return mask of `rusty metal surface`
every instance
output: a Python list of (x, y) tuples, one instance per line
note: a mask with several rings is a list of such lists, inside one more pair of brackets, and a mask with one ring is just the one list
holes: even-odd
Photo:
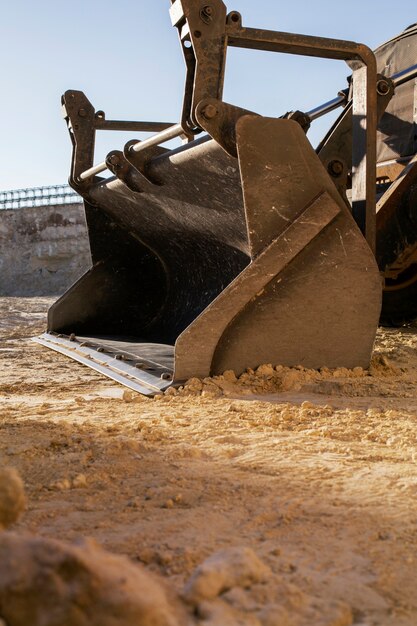
[(85, 189), (83, 194), (78, 187), (78, 183), (80, 174), (93, 165), (95, 142), (95, 109), (83, 92), (74, 90), (70, 90), (65, 92), (61, 99), (62, 113), (67, 125), (73, 149), (70, 174), (69, 179), (71, 186), (85, 198)]
[(372, 349), (381, 304), (381, 285), (377, 266), (370, 250), (299, 125), (291, 121), (247, 116), (240, 119), (237, 135), (252, 261), (203, 313), (179, 337), (176, 344), (175, 379), (197, 375), (216, 374), (230, 368), (238, 372), (263, 362), (280, 363), (293, 366), (301, 363), (308, 367), (319, 368), (326, 362), (330, 367), (367, 365)]
[(171, 15), (172, 23), (178, 30), (187, 70), (186, 88), (182, 121), (185, 128), (193, 129), (198, 124), (195, 115), (195, 109), (199, 102), (206, 98), (222, 99), (227, 46), (226, 35), (226, 7), (221, 0), (215, 0), (208, 2), (204, 0), (171, 0)]
[(354, 70), (352, 77), (352, 182), (352, 214), (370, 246), (371, 250), (375, 253), (376, 239), (375, 213), (376, 193), (376, 172), (375, 168), (376, 158), (377, 97), (376, 84), (376, 61), (373, 57), (373, 75), (368, 65)]

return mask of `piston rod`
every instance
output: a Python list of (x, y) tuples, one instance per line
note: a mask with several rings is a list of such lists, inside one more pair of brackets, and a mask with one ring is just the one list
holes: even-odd
[(416, 64), (403, 71), (399, 72), (391, 77), (395, 87), (397, 87), (417, 77), (417, 64)]
[(181, 124), (176, 124), (149, 138), (138, 142), (130, 147), (129, 150), (132, 152), (138, 153), (151, 147), (154, 147), (161, 144), (185, 134)]
[(86, 170), (79, 175), (78, 180), (81, 181), (87, 180), (104, 171), (108, 168), (105, 162), (100, 163)]
[[(184, 134), (184, 131), (181, 124), (175, 124), (151, 137), (143, 141), (139, 141), (130, 147), (130, 151), (137, 153), (148, 148), (156, 146), (178, 137)], [(81, 181), (87, 180), (104, 171), (108, 168), (105, 161), (86, 170), (80, 174), (79, 179)]]
[(313, 121), (342, 106), (347, 103), (347, 98), (345, 95), (341, 95), (317, 107), (306, 113), (310, 120)]

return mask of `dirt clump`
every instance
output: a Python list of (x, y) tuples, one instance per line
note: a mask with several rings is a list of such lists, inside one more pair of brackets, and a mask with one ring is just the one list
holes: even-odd
[(18, 472), (11, 467), (0, 468), (0, 529), (7, 528), (16, 522), (24, 510), (26, 505), (26, 500), (23, 482)]
[(306, 368), (300, 365), (295, 367), (286, 367), (282, 365), (263, 364), (255, 369), (250, 368), (238, 376), (231, 370), (227, 370), (221, 375), (203, 378), (192, 378), (177, 389), (169, 387), (164, 396), (200, 396), (214, 399), (222, 397), (249, 397), (259, 395), (272, 395), (303, 391), (329, 395), (365, 396), (377, 389), (383, 395), (387, 394), (385, 388), (390, 388), (390, 383), (395, 381), (397, 387), (406, 386), (403, 381), (406, 369), (397, 367), (393, 364), (386, 354), (376, 352), (372, 358), (369, 368), (356, 367), (349, 369), (344, 367), (312, 369)]
[(92, 540), (76, 545), (70, 545), (56, 540), (22, 535), (10, 532), (0, 534), (0, 614), (9, 626), (101, 626), (185, 626), (184, 613), (175, 599), (170, 598), (160, 582), (140, 565), (134, 565), (125, 557), (111, 554), (98, 547)]
[(203, 600), (214, 599), (224, 591), (236, 587), (249, 587), (252, 583), (256, 583), (266, 579), (270, 571), (250, 548), (240, 547), (233, 547), (216, 553), (204, 561), (196, 570), (184, 589), (184, 596), (189, 603), (196, 604)]

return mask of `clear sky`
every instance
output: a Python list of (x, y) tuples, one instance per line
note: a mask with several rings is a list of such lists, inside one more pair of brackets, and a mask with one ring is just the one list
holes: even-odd
[[(108, 119), (159, 120), (177, 122), (180, 116), (185, 72), (176, 30), (171, 26), (169, 15), (170, 0), (71, 0), (15, 0), (4, 4), (1, 12), (0, 47), (2, 94), (0, 101), (0, 190), (61, 183), (67, 181), (71, 151), (70, 142), (60, 109), (60, 96), (67, 89), (82, 89), (97, 108), (105, 110)], [(225, 95), (225, 100), (267, 115), (278, 115), (293, 109), (308, 110), (332, 98), (344, 87), (349, 71), (345, 63), (229, 49)], [(375, 47), (417, 21), (417, 0), (402, 0), (396, 3), (391, 0), (352, 0), (348, 2), (297, 0), (293, 2), (274, 0), (229, 0), (228, 9), (242, 12), (244, 25), (248, 26), (353, 40)], [(121, 148), (127, 139), (135, 138), (133, 134), (100, 133), (95, 162), (102, 161), (107, 151)], [(314, 144), (331, 121), (325, 117), (309, 135)]]

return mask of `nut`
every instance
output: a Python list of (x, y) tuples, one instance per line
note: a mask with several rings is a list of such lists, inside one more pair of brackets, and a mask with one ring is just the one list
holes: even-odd
[(230, 16), (230, 20), (235, 23), (239, 22), (241, 18), (240, 14), (237, 12), (231, 12), (229, 18)]
[(200, 13), (200, 17), (203, 22), (207, 24), (211, 22), (214, 11), (213, 12), (213, 7), (209, 5), (205, 5), (201, 10)]
[(115, 166), (119, 165), (120, 161), (118, 156), (113, 154), (109, 158), (109, 163)]
[(212, 104), (207, 104), (202, 111), (202, 116), (208, 120), (210, 120), (214, 118), (218, 115), (218, 110), (216, 106)]
[(390, 86), (387, 80), (382, 79), (377, 82), (377, 93), (381, 95), (385, 95), (389, 94)]
[(341, 175), (343, 173), (344, 167), (342, 162), (338, 160), (334, 160), (329, 163), (328, 168), (329, 173), (333, 176), (337, 177)]

